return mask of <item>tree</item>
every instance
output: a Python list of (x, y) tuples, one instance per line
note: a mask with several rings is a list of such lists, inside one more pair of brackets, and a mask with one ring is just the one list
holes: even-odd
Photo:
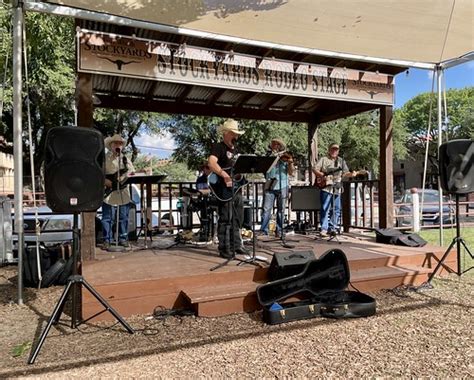
[[(423, 159), (425, 153), (427, 141), (429, 143), (429, 148), (428, 157), (433, 164), (437, 165), (438, 128), (437, 111), (437, 95), (430, 93), (423, 93), (411, 99), (398, 111), (396, 122), (400, 125), (406, 128), (410, 136), (408, 140), (408, 146), (415, 159)], [(474, 134), (474, 87), (468, 87), (463, 89), (453, 89), (446, 91), (446, 98), (448, 121), (442, 128), (443, 138), (442, 142), (458, 138), (473, 138)], [(428, 134), (430, 107), (431, 106), (431, 128)]]
[[(72, 124), (74, 119), (73, 112), (74, 90), (74, 38), (75, 34), (73, 20), (42, 14), (29, 12), (25, 15), (26, 45), (28, 80), (24, 82), (24, 98), (29, 97), (31, 110), (32, 146), (34, 150), (35, 166), (35, 172), (38, 173), (43, 161), (43, 155), (46, 133), (50, 128)], [(7, 140), (12, 141), (13, 137), (12, 98), (12, 38), (11, 11), (3, 10), (0, 14), (0, 27), (6, 42), (0, 45), (0, 70), (1, 74), (7, 73), (4, 90), (3, 116), (1, 120), (0, 127)], [(25, 174), (29, 173), (29, 154), (30, 144), (28, 140), (27, 129), (28, 125), (25, 121), (24, 136), (24, 162)], [(23, 108), (24, 112), (23, 120), (28, 121), (26, 102)]]
[[(184, 115), (177, 115), (162, 122), (161, 126), (172, 135), (178, 147), (173, 154), (174, 161), (186, 163), (190, 169), (197, 169), (206, 160), (210, 153), (212, 145), (221, 140), (217, 133), (217, 127), (225, 120), (221, 118), (207, 117), (196, 117)], [(294, 123), (282, 123), (252, 120), (239, 120), (241, 127), (246, 132), (238, 139), (237, 150), (242, 153), (265, 154), (272, 137), (281, 137), (287, 144), (287, 150), (291, 152), (297, 160), (303, 160), (307, 154), (307, 129), (304, 124)]]
[[(340, 154), (346, 161), (350, 169), (356, 170), (367, 168), (377, 174), (379, 170), (379, 159), (380, 155), (379, 148), (379, 118), (378, 111), (371, 111), (324, 124), (320, 128), (318, 134), (318, 149), (320, 156), (326, 154), (329, 145), (334, 142), (339, 143), (341, 147)], [(400, 159), (405, 158), (407, 153), (406, 142), (407, 137), (407, 132), (404, 126), (397, 121), (398, 117), (395, 112), (393, 130), (394, 157)]]
[(169, 116), (148, 112), (141, 112), (125, 110), (105, 109), (96, 109), (94, 115), (94, 120), (96, 128), (105, 136), (109, 136), (117, 133), (123, 136), (127, 141), (128, 149), (130, 149), (132, 154), (131, 159), (134, 163), (140, 151), (135, 142), (135, 139), (145, 134), (150, 135), (158, 135), (162, 134), (160, 124), (161, 120), (166, 120)]

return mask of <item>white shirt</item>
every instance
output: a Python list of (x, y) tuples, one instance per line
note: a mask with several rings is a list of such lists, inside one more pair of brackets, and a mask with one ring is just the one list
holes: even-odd
[[(121, 182), (125, 180), (129, 175), (135, 171), (133, 165), (129, 159), (125, 156), (119, 156), (115, 154), (111, 151), (108, 151), (105, 156), (105, 175), (117, 175), (118, 170), (123, 170), (125, 167), (124, 161), (125, 161), (127, 170), (123, 175), (118, 178)], [(131, 202), (129, 187), (128, 186), (123, 189), (114, 191), (104, 199), (104, 203), (114, 206), (127, 204)]]

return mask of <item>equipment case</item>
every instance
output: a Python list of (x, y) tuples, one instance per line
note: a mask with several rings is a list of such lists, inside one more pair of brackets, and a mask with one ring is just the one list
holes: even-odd
[[(263, 307), (263, 321), (269, 324), (277, 324), (296, 320), (312, 318), (320, 316), (334, 318), (345, 318), (364, 317), (374, 315), (376, 311), (376, 300), (365, 293), (345, 290), (349, 282), (350, 276), (347, 258), (341, 249), (333, 249), (324, 253), (320, 258), (308, 262), (304, 270), (298, 274), (261, 285), (257, 289), (258, 300)], [(284, 302), (295, 296), (306, 296), (302, 300), (294, 302)]]

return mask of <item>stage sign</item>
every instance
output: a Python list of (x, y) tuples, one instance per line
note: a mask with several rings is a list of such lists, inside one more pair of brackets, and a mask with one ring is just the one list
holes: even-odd
[(167, 43), (87, 31), (80, 31), (78, 35), (78, 72), (102, 74), (194, 85), (285, 95), (389, 105), (394, 103), (393, 79), (391, 75), (303, 63), (285, 61), (238, 54), (182, 45), (172, 45)]

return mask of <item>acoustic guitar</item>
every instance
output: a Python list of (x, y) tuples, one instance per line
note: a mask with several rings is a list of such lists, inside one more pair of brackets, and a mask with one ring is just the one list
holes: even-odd
[[(218, 200), (223, 202), (227, 202), (232, 200), (234, 195), (244, 186), (248, 183), (244, 176), (240, 174), (234, 175), (232, 187), (227, 187), (222, 177), (217, 175), (216, 173), (211, 173), (208, 177), (208, 181), (209, 187), (214, 195)], [(229, 175), (230, 175), (230, 169), (224, 169)]]

